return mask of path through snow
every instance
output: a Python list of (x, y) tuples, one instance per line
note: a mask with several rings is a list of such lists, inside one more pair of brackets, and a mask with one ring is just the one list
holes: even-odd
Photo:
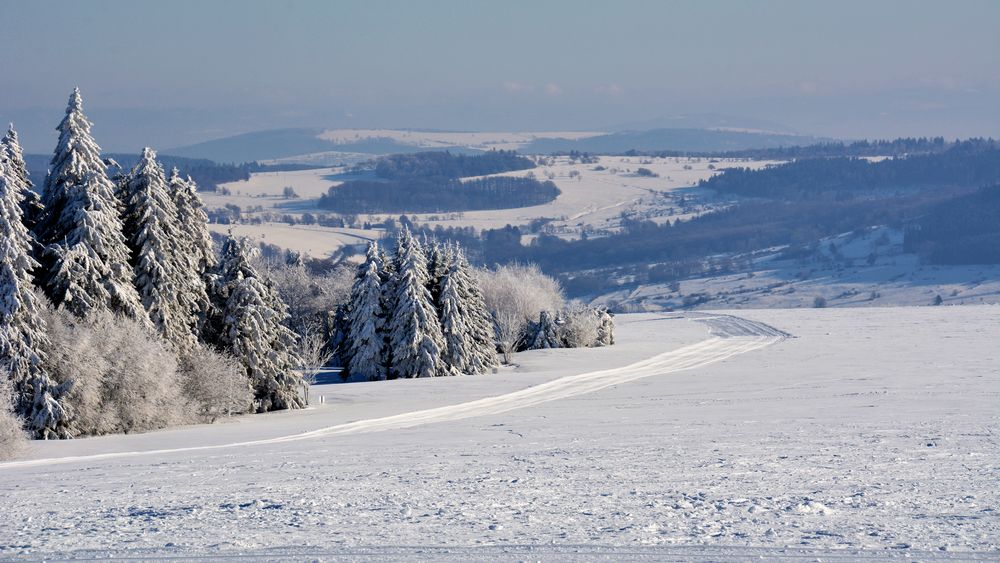
[(791, 335), (765, 324), (729, 315), (694, 313), (689, 318), (708, 325), (713, 335), (711, 338), (622, 367), (567, 376), (511, 393), (440, 407), (409, 412), (390, 416), (344, 423), (281, 437), (223, 444), (140, 451), (115, 452), (100, 454), (39, 459), (0, 464), (0, 468), (33, 467), (64, 463), (189, 452), (284, 443), (329, 436), (383, 431), (503, 413), (552, 401), (585, 394), (650, 376), (667, 374), (704, 366), (765, 347), (785, 339)]

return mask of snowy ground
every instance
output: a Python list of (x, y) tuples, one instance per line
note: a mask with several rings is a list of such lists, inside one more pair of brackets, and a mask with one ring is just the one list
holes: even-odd
[(713, 313), (620, 315), (619, 345), (604, 349), (540, 351), (519, 355), (520, 367), (489, 376), (315, 387), (327, 402), (306, 411), (243, 418), (230, 423), (135, 435), (40, 444), (26, 461), (0, 466), (0, 557), (87, 556), (227, 556), (412, 560), (531, 559), (643, 560), (813, 558), (997, 559), (1000, 555), (1000, 348), (1000, 307), (740, 311), (746, 321)]

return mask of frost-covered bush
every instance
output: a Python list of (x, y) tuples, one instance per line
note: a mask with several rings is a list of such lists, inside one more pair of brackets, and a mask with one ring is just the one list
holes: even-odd
[(212, 422), (222, 416), (230, 416), (249, 412), (252, 406), (253, 394), (243, 367), (235, 358), (200, 346), (180, 361), (180, 378), (184, 394), (193, 407), (193, 415), (204, 422)]
[(14, 414), (12, 400), (12, 391), (8, 374), (0, 372), (0, 462), (14, 459), (24, 452), (27, 447), (28, 436), (23, 427), (23, 421)]
[(578, 307), (561, 312), (556, 318), (543, 310), (537, 323), (533, 323), (529, 329), (532, 335), (526, 342), (525, 348), (530, 349), (594, 347), (614, 345), (614, 318), (607, 310), (587, 307)]
[(562, 346), (568, 348), (591, 347), (596, 345), (598, 339), (599, 325), (599, 318), (595, 310), (587, 308), (581, 308), (566, 312), (563, 316), (563, 321), (559, 327), (559, 335)]
[(494, 270), (478, 270), (477, 276), (487, 307), (494, 319), (498, 347), (504, 355), (504, 361), (509, 363), (511, 354), (524, 344), (529, 337), (529, 328), (534, 321), (538, 319), (541, 311), (555, 312), (562, 309), (565, 301), (561, 288), (556, 280), (544, 274), (534, 265), (507, 265), (498, 267)]
[(96, 313), (86, 320), (81, 320), (61, 309), (49, 314), (48, 324), (51, 344), (48, 353), (49, 372), (56, 383), (66, 385), (65, 405), (70, 415), (70, 433), (75, 436), (141, 432), (190, 421), (190, 406), (182, 392), (176, 357), (166, 347), (163, 341), (153, 335), (139, 322), (105, 313)]
[(302, 336), (304, 327), (312, 328), (315, 324), (323, 322), (329, 312), (335, 310), (337, 306), (349, 301), (354, 272), (352, 267), (339, 267), (320, 275), (311, 274), (303, 264), (277, 264), (272, 261), (260, 260), (256, 264), (261, 273), (271, 281), (277, 293), (288, 307), (290, 327)]

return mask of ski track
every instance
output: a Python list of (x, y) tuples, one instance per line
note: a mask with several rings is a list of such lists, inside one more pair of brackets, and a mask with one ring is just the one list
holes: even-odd
[(730, 315), (692, 313), (672, 318), (685, 318), (708, 325), (713, 337), (622, 367), (567, 376), (507, 394), (445, 406), (377, 418), (344, 423), (286, 436), (258, 440), (201, 446), (39, 459), (2, 463), (0, 469), (32, 467), (86, 461), (92, 461), (276, 444), (333, 436), (410, 428), (427, 424), (500, 414), (543, 403), (585, 394), (643, 378), (697, 368), (760, 349), (792, 336), (769, 325)]

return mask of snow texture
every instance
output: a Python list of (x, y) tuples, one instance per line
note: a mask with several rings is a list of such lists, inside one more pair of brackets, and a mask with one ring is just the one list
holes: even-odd
[(1, 465), (0, 557), (228, 557), (248, 560), (337, 558), (356, 560), (674, 560), (819, 559), (995, 560), (1000, 555), (995, 432), (999, 377), (993, 345), (1000, 336), (997, 307), (747, 311), (739, 315), (619, 315), (615, 347), (519, 353), (520, 368), (484, 378), (437, 378), (315, 387), (328, 401), (308, 410), (248, 418), (239, 423), (174, 429), (151, 434), (41, 443), (27, 460)]

